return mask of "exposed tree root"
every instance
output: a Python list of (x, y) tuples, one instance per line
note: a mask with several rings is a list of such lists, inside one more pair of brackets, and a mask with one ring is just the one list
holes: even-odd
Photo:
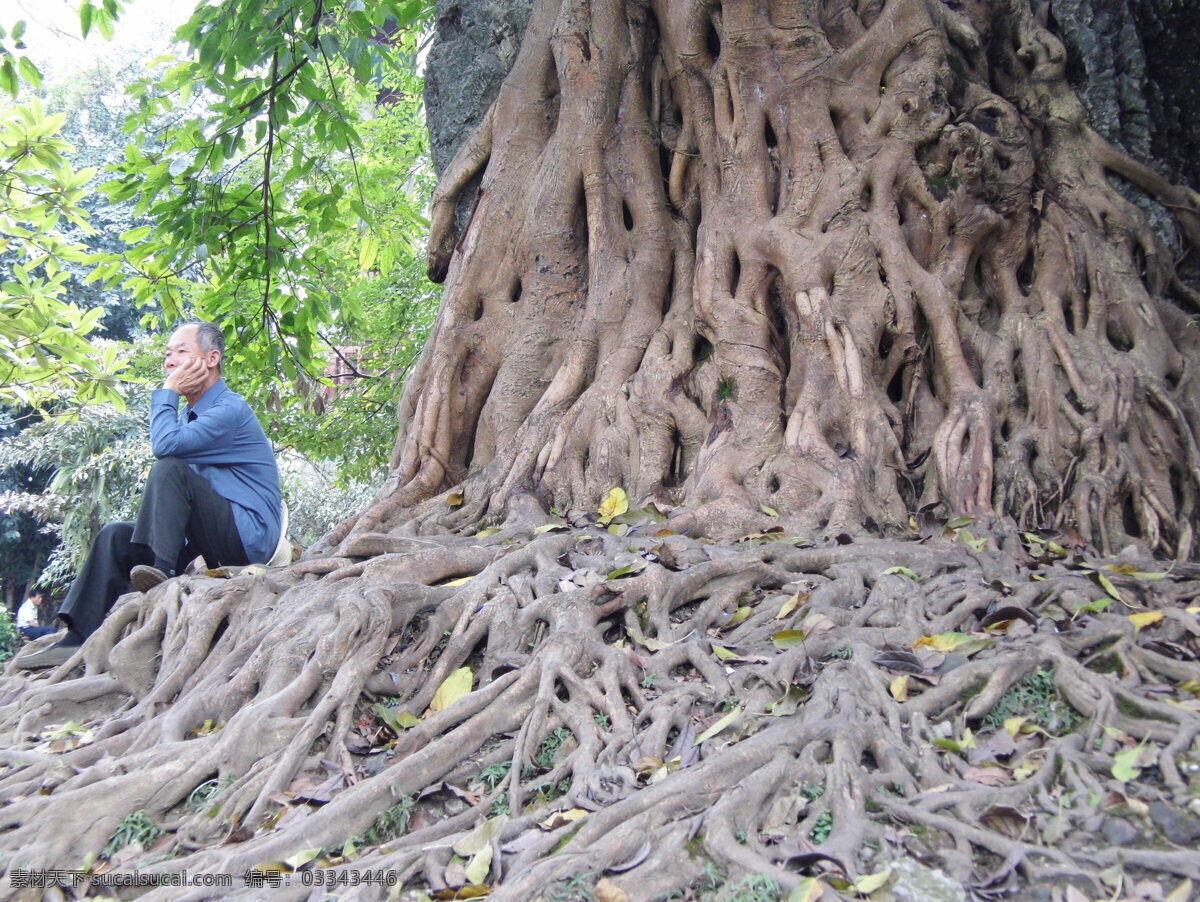
[[(223, 581), (191, 576), (125, 601), (74, 662), (37, 681), (9, 674), (0, 687), (6, 738), (0, 757), (0, 847), (6, 869), (86, 866), (235, 874), (234, 896), (262, 893), (239, 882), (248, 868), (284, 868), (297, 899), (310, 891), (296, 867), (396, 874), (415, 893), (462, 885), (474, 854), (490, 843), (493, 857), (473, 879), (494, 885), (493, 898), (524, 900), (594, 884), (605, 872), (636, 901), (691, 893), (752, 873), (787, 887), (818, 875), (831, 893), (902, 858), (916, 858), (965, 888), (991, 892), (1066, 880), (1097, 897), (1101, 872), (1167, 881), (1200, 877), (1193, 850), (1172, 844), (1149, 811), (1154, 802), (1185, 810), (1200, 790), (1200, 627), (1196, 610), (1200, 573), (1187, 564), (1160, 578), (1149, 561), (1103, 570), (1084, 548), (1070, 557), (1050, 539), (1004, 537), (977, 552), (959, 526), (922, 542), (863, 541), (813, 549), (772, 534), (732, 546), (683, 537), (649, 522), (621, 538), (599, 528), (431, 540), (404, 551)], [(138, 811), (167, 832), (147, 849), (135, 846), (95, 860), (124, 819)], [(444, 707), (433, 699), (447, 676), (470, 667), (473, 690)], [(1116, 849), (1098, 831), (1113, 820), (1129, 824), (1136, 839)], [(344, 898), (387, 898), (387, 886), (358, 886)], [(486, 821), (495, 833), (480, 845), (467, 838)], [(162, 888), (149, 897), (207, 898)]]

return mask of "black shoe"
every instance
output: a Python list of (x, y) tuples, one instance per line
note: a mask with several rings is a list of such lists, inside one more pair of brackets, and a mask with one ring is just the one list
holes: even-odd
[(60, 666), (71, 658), (79, 649), (80, 645), (67, 645), (57, 644), (36, 652), (30, 652), (17, 656), (14, 663), (18, 667), (24, 669), (40, 669)]
[(137, 565), (130, 571), (130, 582), (135, 590), (144, 593), (170, 578), (163, 570), (149, 565)]

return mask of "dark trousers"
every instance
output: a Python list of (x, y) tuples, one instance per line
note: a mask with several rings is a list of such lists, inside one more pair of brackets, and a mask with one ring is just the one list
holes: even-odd
[(146, 485), (136, 523), (110, 523), (102, 528), (57, 615), (84, 639), (97, 629), (117, 598), (130, 591), (129, 572), (137, 564), (152, 564), (168, 571), (180, 572), (190, 559), (202, 554), (209, 566), (241, 566), (249, 563), (238, 532), (229, 501), (215, 492), (208, 481), (193, 471), (181, 458), (167, 457), (156, 460)]
[(56, 631), (54, 627), (38, 625), (30, 627), (19, 627), (19, 632), (28, 640), (33, 640), (50, 634)]

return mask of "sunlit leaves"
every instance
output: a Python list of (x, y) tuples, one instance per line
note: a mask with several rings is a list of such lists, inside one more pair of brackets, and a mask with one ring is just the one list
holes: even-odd
[(103, 309), (83, 310), (66, 300), (67, 264), (85, 261), (88, 252), (58, 231), (67, 224), (88, 230), (81, 203), (94, 170), (75, 171), (67, 161), (72, 147), (58, 135), (64, 117), (44, 115), (38, 102), (12, 110), (0, 124), (0, 253), (6, 254), (6, 265), (0, 286), (0, 400), (37, 407), (66, 394), (78, 403), (109, 401), (121, 404), (115, 375), (124, 367), (115, 347), (96, 347), (88, 338), (103, 314)]
[(612, 521), (614, 517), (626, 513), (629, 509), (628, 498), (624, 489), (619, 487), (611, 489), (601, 503), (598, 510), (600, 524), (606, 525)]
[[(385, 276), (401, 255), (413, 253), (424, 225), (420, 211), (424, 188), (425, 139), (416, 104), (397, 104), (397, 110), (376, 106), (380, 90), (419, 97), (414, 33), (392, 29), (415, 25), (431, 11), (431, 4), (284, 1), (266, 8), (250, 0), (226, 0), (200, 6), (175, 36), (187, 50), (131, 89), (141, 106), (127, 126), (133, 132), (148, 130), (169, 112), (171, 124), (154, 129), (156, 144), (131, 148), (104, 191), (114, 200), (135, 200), (137, 211), (157, 224), (121, 261), (137, 270), (125, 285), (139, 302), (158, 302), (168, 323), (187, 312), (223, 322), (231, 350), (230, 364), (265, 384), (283, 377), (310, 381), (325, 369), (331, 344), (362, 344), (352, 303), (342, 308), (348, 283), (361, 276)], [(93, 2), (89, 21), (100, 28), (102, 9)], [(112, 259), (104, 277), (116, 282), (122, 275)]]
[(14, 98), (18, 95), (22, 80), (36, 89), (41, 83), (42, 77), (41, 73), (33, 62), (20, 52), (26, 49), (23, 39), (26, 26), (24, 20), (17, 20), (9, 31), (0, 25), (0, 88)]

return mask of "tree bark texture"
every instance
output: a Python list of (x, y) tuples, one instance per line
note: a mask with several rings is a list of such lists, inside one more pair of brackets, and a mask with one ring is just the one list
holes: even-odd
[[(538, 3), (515, 65), (482, 123), (448, 167), (434, 200), (429, 275), (448, 281), (443, 308), (425, 356), (406, 393), (391, 480), (376, 504), (348, 526), (350, 552), (404, 522), (457, 530), (537, 508), (591, 507), (613, 486), (674, 509), (671, 526), (714, 535), (740, 534), (768, 523), (767, 507), (792, 531), (823, 535), (900, 530), (915, 510), (940, 503), (949, 514), (1009, 518), (1022, 527), (1067, 527), (1108, 551), (1132, 542), (1185, 558), (1193, 549), (1200, 456), (1197, 452), (1194, 295), (1174, 274), (1172, 258), (1140, 212), (1108, 182), (1116, 175), (1170, 209), (1188, 246), (1198, 241), (1197, 196), (1127, 156), (1093, 130), (1068, 79), (1065, 49), (1030, 3), (830, 2), (818, 3)], [(465, 222), (453, 212), (475, 178), (481, 187)], [(453, 488), (465, 501), (448, 511), (444, 495)]]

